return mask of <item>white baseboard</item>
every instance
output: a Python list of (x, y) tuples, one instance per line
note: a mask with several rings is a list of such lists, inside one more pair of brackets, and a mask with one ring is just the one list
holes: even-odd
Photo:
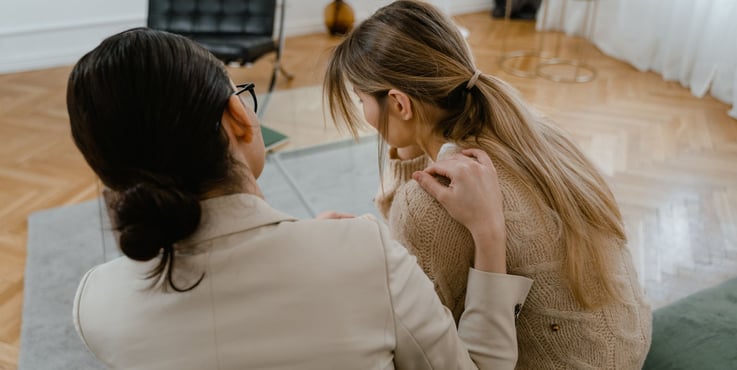
[(300, 20), (292, 21), (288, 23), (286, 21), (284, 31), (286, 37), (303, 35), (319, 33), (323, 32), (328, 33), (327, 29), (322, 19), (319, 19), (318, 21), (306, 19), (302, 19)]

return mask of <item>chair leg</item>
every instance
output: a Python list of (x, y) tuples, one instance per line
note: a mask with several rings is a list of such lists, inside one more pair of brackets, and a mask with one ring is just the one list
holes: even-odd
[(271, 79), (269, 86), (268, 93), (269, 95), (273, 92), (279, 72), (280, 72), (290, 81), (294, 79), (294, 75), (291, 74), (284, 69), (280, 62), (280, 58), (278, 57), (274, 62), (274, 66)]
[(267, 93), (263, 100), (263, 107), (259, 113), (259, 118), (262, 118), (268, 104), (270, 100), (271, 95), (275, 87), (277, 77), (279, 72), (283, 74), (287, 79), (289, 81), (293, 80), (294, 76), (285, 70), (281, 64), (281, 53), (279, 52), (274, 63), (274, 67), (272, 73), (271, 79)]
[(271, 79), (268, 90), (268, 94), (271, 94), (273, 91), (275, 86), (278, 73), (279, 69), (279, 65), (275, 63), (272, 73)]
[(278, 61), (276, 61), (273, 69), (272, 74), (267, 93), (263, 96), (261, 100), (261, 104), (259, 104), (259, 110), (258, 115), (259, 119), (262, 119), (267, 109), (272, 94), (275, 87), (277, 77), (280, 67)]
[(290, 81), (294, 79), (294, 75), (290, 74), (282, 65), (279, 65), (278, 68), (279, 72), (280, 72)]

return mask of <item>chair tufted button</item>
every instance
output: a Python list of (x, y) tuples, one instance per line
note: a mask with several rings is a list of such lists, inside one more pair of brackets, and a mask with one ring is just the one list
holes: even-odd
[(554, 323), (550, 325), (550, 327), (553, 332), (558, 332), (560, 330), (560, 326), (558, 324)]

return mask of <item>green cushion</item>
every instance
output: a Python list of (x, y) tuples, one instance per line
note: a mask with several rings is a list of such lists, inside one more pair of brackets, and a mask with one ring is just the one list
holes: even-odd
[(643, 369), (666, 369), (670, 370), (687, 369), (737, 369), (737, 277), (719, 285), (696, 293), (662, 308), (655, 310), (653, 314), (653, 329), (652, 344), (644, 365)]

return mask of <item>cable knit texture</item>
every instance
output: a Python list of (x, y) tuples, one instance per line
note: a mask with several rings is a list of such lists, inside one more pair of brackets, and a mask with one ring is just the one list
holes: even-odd
[[(534, 283), (517, 322), (519, 353), (517, 369), (641, 369), (649, 347), (651, 336), (651, 310), (638, 283), (631, 256), (626, 246), (614, 240), (609, 248), (609, 260), (615, 266), (617, 283), (623, 288), (625, 303), (613, 303), (596, 310), (584, 310), (576, 301), (564, 281), (562, 266), (565, 250), (560, 238), (561, 228), (555, 212), (540, 201), (542, 196), (525, 184), (509, 170), (494, 161), (501, 187), (507, 232), (507, 267), (509, 273), (534, 278)], [(414, 254), (425, 273), (430, 277), (441, 300), (452, 312), (457, 322), (463, 310), (467, 272), (473, 261), (474, 244), (470, 233), (448, 215), (444, 208), (411, 179), (411, 174), (428, 166), (431, 160), (426, 156), (404, 161), (393, 159), (390, 152), (390, 159), (384, 175), (384, 182), (375, 201), (378, 208), (388, 220), (394, 236)], [(602, 288), (592, 285), (589, 289), (597, 292)]]

